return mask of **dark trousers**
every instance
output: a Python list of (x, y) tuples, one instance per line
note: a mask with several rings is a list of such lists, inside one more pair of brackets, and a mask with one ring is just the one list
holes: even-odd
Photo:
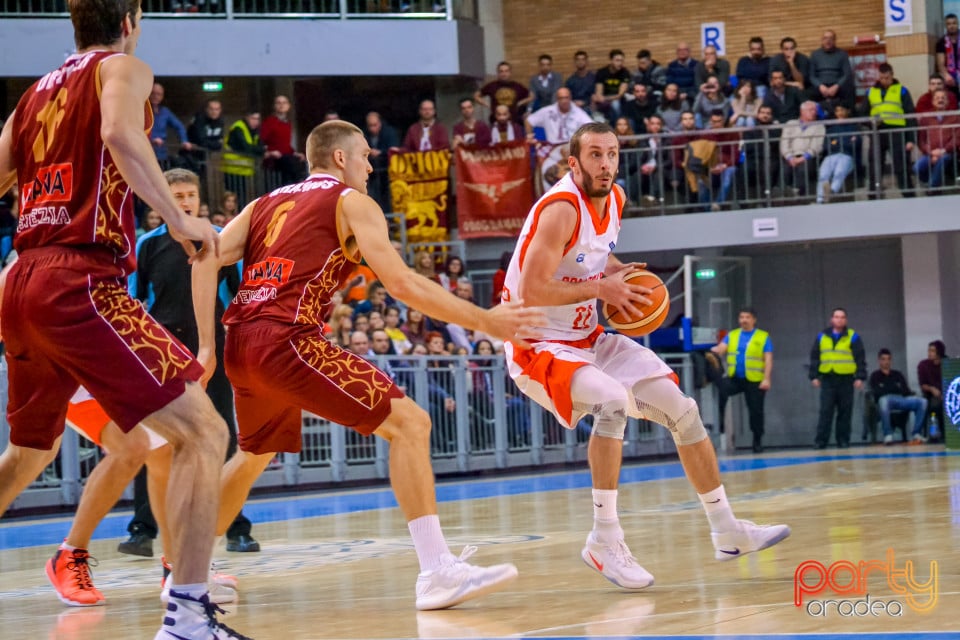
[(819, 418), (815, 443), (817, 447), (826, 447), (830, 439), (831, 429), (834, 419), (834, 411), (836, 411), (836, 442), (838, 446), (843, 447), (849, 446), (850, 441), (854, 386), (854, 375), (827, 374), (820, 377), (820, 405)]
[[(225, 372), (223, 364), (223, 335), (218, 330), (217, 341), (217, 369), (209, 381), (206, 391), (217, 411), (227, 424), (229, 433), (229, 444), (226, 456), (228, 460), (237, 451), (237, 429), (235, 424), (233, 391)], [(141, 469), (135, 480), (134, 487), (134, 505), (135, 513), (127, 528), (130, 533), (145, 532), (153, 538), (157, 535), (158, 528), (149, 503), (145, 469)], [(197, 332), (195, 328), (182, 329), (174, 327), (167, 327), (192, 353), (196, 353), (198, 346)], [(240, 512), (226, 533), (228, 538), (251, 534), (252, 523)]]
[(908, 153), (905, 148), (907, 132), (903, 128), (893, 127), (881, 127), (878, 132), (880, 166), (874, 168), (874, 183), (880, 183), (887, 152), (891, 154), (892, 166), (898, 187), (904, 197), (911, 197), (915, 196), (910, 180), (911, 167), (908, 158)]
[(743, 393), (746, 403), (749, 416), (750, 428), (753, 434), (754, 444), (759, 445), (764, 432), (764, 401), (766, 392), (759, 387), (760, 382), (752, 382), (740, 377), (728, 377), (721, 380), (719, 391), (719, 401), (720, 419), (723, 423), (727, 401), (731, 397)]

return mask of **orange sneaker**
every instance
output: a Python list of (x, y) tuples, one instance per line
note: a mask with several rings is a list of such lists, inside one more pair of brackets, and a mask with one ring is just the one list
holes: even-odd
[(49, 580), (54, 587), (60, 600), (69, 606), (82, 607), (97, 606), (105, 604), (105, 597), (93, 584), (89, 562), (91, 558), (87, 550), (79, 548), (71, 551), (62, 548), (58, 548), (54, 555), (46, 564), (46, 574)]

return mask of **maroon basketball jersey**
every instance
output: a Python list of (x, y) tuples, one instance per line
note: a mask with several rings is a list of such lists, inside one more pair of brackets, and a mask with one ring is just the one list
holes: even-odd
[(331, 296), (342, 288), (359, 255), (347, 255), (337, 231), (342, 209), (342, 197), (353, 189), (328, 174), (313, 174), (302, 182), (279, 188), (259, 199), (253, 207), (243, 261), (243, 279), (239, 291), (224, 314), (223, 323), (228, 326), (256, 320), (269, 320), (286, 324), (321, 325), (331, 310)]
[[(107, 51), (93, 51), (70, 56), (60, 68), (45, 75), (26, 92), (17, 105), (13, 131), (13, 150), (20, 196), (20, 214), (14, 246), (19, 253), (38, 247), (54, 245), (104, 245), (116, 254), (118, 263), (126, 275), (135, 270), (135, 225), (132, 193), (119, 171), (101, 137), (100, 66), (104, 60), (123, 53)], [(146, 136), (152, 125), (152, 113), (149, 103), (145, 103)]]

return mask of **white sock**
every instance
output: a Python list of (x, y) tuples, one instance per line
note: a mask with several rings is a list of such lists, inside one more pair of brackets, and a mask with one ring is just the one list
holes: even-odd
[(736, 521), (731, 507), (727, 499), (724, 487), (721, 483), (719, 487), (707, 493), (698, 495), (703, 506), (710, 524), (712, 531), (719, 532), (730, 531), (736, 527)]
[(408, 522), (408, 528), (412, 537), (420, 564), (421, 572), (431, 571), (439, 568), (441, 555), (450, 552), (441, 528), (438, 515), (434, 514), (420, 517)]
[(170, 587), (171, 592), (175, 592), (179, 594), (183, 594), (198, 600), (208, 591), (208, 587), (206, 583), (201, 583), (197, 584), (186, 584), (182, 585), (176, 584), (171, 584)]
[(617, 489), (611, 490), (592, 489), (594, 512), (594, 530), (602, 541), (612, 542), (623, 537), (623, 532), (620, 526), (617, 510), (617, 501), (618, 493)]
[(60, 545), (60, 549), (65, 550), (69, 552), (71, 552), (75, 551), (78, 547), (70, 546), (72, 545), (67, 544), (66, 540)]

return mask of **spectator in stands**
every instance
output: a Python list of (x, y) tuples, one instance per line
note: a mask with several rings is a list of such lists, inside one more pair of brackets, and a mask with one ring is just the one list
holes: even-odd
[[(252, 193), (252, 181), (258, 159), (264, 155), (265, 149), (260, 140), (261, 113), (256, 110), (249, 110), (242, 119), (236, 121), (229, 127), (222, 160), (222, 169), (225, 176), (226, 188), (237, 195), (238, 204), (243, 204), (256, 195)], [(230, 219), (230, 213), (225, 212)]]
[(744, 152), (744, 162), (743, 171), (748, 188), (756, 190), (758, 195), (765, 195), (775, 185), (779, 183), (781, 164), (779, 159), (780, 155), (780, 129), (770, 126), (775, 124), (773, 114), (773, 110), (769, 104), (762, 104), (758, 110), (756, 126), (764, 128), (750, 128), (742, 133)]
[(528, 140), (534, 141), (534, 128), (542, 128), (547, 142), (554, 145), (560, 145), (568, 142), (579, 127), (592, 121), (589, 115), (572, 101), (572, 92), (567, 88), (563, 87), (557, 90), (554, 103), (529, 114), (526, 118), (525, 123)]
[(365, 138), (370, 148), (369, 160), (374, 172), (368, 177), (368, 193), (380, 206), (384, 212), (392, 212), (392, 207), (388, 171), (390, 149), (400, 147), (398, 132), (391, 126), (385, 123), (379, 113), (371, 110), (365, 117)]
[(512, 120), (509, 108), (505, 105), (500, 104), (496, 107), (494, 112), (495, 118), (494, 123), (491, 129), (491, 146), (518, 141), (525, 140), (522, 127)]
[(729, 61), (718, 57), (717, 48), (711, 44), (703, 48), (703, 59), (697, 62), (694, 72), (694, 78), (695, 86), (701, 87), (711, 78), (716, 78), (719, 83), (722, 92), (726, 95), (731, 89), (730, 81), (731, 69)]
[(668, 64), (666, 72), (666, 83), (676, 84), (679, 90), (680, 99), (692, 100), (696, 97), (697, 87), (695, 83), (695, 70), (698, 62), (690, 56), (690, 47), (685, 41), (677, 44), (676, 52), (677, 58)]
[(368, 359), (374, 355), (370, 348), (370, 339), (367, 333), (359, 330), (355, 330), (350, 334), (348, 346), (348, 350), (365, 359)]
[(722, 93), (719, 81), (715, 78), (710, 78), (700, 87), (700, 91), (695, 100), (692, 109), (695, 115), (698, 128), (705, 128), (709, 122), (712, 114), (718, 111), (724, 116), (724, 123), (730, 116), (730, 102)]
[(522, 118), (526, 105), (533, 101), (533, 96), (526, 87), (510, 78), (512, 73), (510, 63), (503, 61), (497, 65), (497, 79), (482, 86), (474, 95), (474, 100), (490, 110), (490, 123), (493, 124), (495, 119), (495, 108), (500, 105), (505, 105), (509, 110), (512, 120), (518, 124), (522, 124)]
[(199, 207), (198, 217), (205, 218), (209, 219), (211, 214), (210, 209), (208, 204), (202, 201)]
[(378, 279), (373, 270), (364, 262), (362, 261), (354, 265), (353, 269), (348, 277), (348, 281), (343, 290), (343, 301), (347, 304), (354, 308), (363, 301), (367, 299), (367, 293), (369, 285)]
[(924, 441), (922, 433), (927, 406), (926, 400), (921, 397), (915, 397), (905, 377), (900, 371), (892, 369), (892, 355), (889, 349), (881, 348), (878, 354), (879, 369), (869, 375), (868, 385), (880, 415), (885, 445), (893, 444), (891, 417), (892, 411), (909, 411), (914, 413), (914, 421), (913, 440), (919, 442)]
[[(494, 374), (505, 375), (505, 371), (494, 368), (495, 349), (491, 339), (479, 339), (471, 352), (479, 358), (471, 359), (468, 364), (471, 384), (470, 405), (477, 419), (473, 424), (473, 434), (481, 437), (475, 439), (482, 448), (487, 448), (493, 443), (486, 440), (494, 435), (491, 430), (482, 428), (480, 421), (490, 424), (494, 419), (494, 409), (496, 400)], [(530, 427), (528, 406), (525, 396), (519, 394), (512, 380), (505, 380), (504, 393), (509, 442), (510, 446), (519, 446), (526, 443)]]
[(209, 218), (212, 225), (217, 226), (222, 228), (226, 226), (227, 222), (226, 216), (220, 211), (210, 214)]
[(752, 81), (748, 79), (740, 81), (730, 102), (730, 114), (727, 126), (736, 127), (752, 127), (756, 125), (756, 116), (763, 101), (757, 93)]
[(304, 154), (294, 150), (293, 143), (292, 124), (290, 120), (291, 103), (288, 97), (284, 95), (278, 95), (274, 100), (273, 106), (274, 110), (272, 114), (264, 119), (261, 128), (261, 141), (266, 150), (264, 155), (266, 168), (279, 172), (281, 185), (291, 184), (299, 181), (306, 177), (307, 170)]
[(960, 91), (960, 22), (955, 14), (951, 13), (945, 16), (945, 26), (946, 32), (943, 38), (939, 39), (935, 47), (936, 59), (936, 70), (944, 80), (945, 87), (956, 96)]
[[(455, 415), (456, 405), (454, 391), (454, 363), (443, 360), (431, 360), (426, 361), (428, 389), (428, 408), (434, 427), (431, 431), (432, 450), (447, 451), (455, 441)], [(432, 331), (426, 335), (425, 345), (427, 349), (427, 357), (447, 356), (451, 355), (445, 343), (444, 337), (440, 332)]]
[(221, 206), (219, 211), (223, 214), (227, 223), (239, 214), (238, 196), (235, 192), (229, 191), (224, 191), (221, 198)]
[(412, 345), (409, 339), (403, 332), (401, 328), (401, 319), (399, 307), (391, 305), (387, 307), (384, 313), (384, 329), (393, 344), (394, 352), (398, 354), (406, 353)]
[(928, 184), (928, 194), (941, 194), (947, 178), (955, 176), (957, 151), (960, 146), (960, 116), (942, 114), (950, 109), (948, 99), (951, 94), (945, 89), (939, 89), (933, 95), (933, 111), (919, 120), (919, 147), (923, 155), (916, 162), (914, 169), (920, 182)]
[(196, 114), (188, 130), (188, 139), (194, 146), (209, 152), (216, 152), (222, 150), (223, 146), (225, 122), (222, 116), (222, 103), (216, 99), (207, 99), (203, 109)]
[(425, 343), (428, 332), (426, 317), (418, 309), (408, 308), (406, 320), (400, 327), (401, 330), (410, 342), (414, 344), (419, 343)]
[(670, 188), (674, 191), (679, 201), (691, 203), (697, 201), (697, 193), (687, 178), (685, 169), (684, 156), (687, 149), (687, 145), (701, 138), (701, 133), (697, 126), (696, 118), (692, 111), (687, 110), (681, 113), (680, 130), (666, 140), (670, 153), (670, 164), (669, 171), (664, 166), (664, 173), (665, 185), (669, 184)]
[(469, 282), (469, 277), (466, 275), (464, 263), (460, 257), (451, 255), (447, 259), (443, 271), (437, 275), (440, 285), (452, 292), (456, 292), (458, 284), (460, 281)]
[(728, 118), (723, 111), (717, 110), (710, 115), (709, 122), (710, 131), (701, 137), (717, 142), (719, 155), (718, 161), (710, 169), (710, 185), (702, 184), (699, 191), (701, 203), (708, 203), (712, 200), (711, 209), (715, 211), (719, 210), (721, 205), (729, 200), (735, 183), (740, 154), (740, 134), (735, 131), (713, 131), (725, 129)]
[(667, 83), (666, 78), (666, 70), (660, 63), (653, 59), (650, 51), (646, 49), (641, 49), (637, 54), (637, 69), (631, 79), (631, 85), (642, 84), (648, 88), (648, 92), (657, 95), (662, 92)]
[(415, 253), (413, 267), (416, 272), (424, 277), (435, 281), (439, 283), (439, 279), (436, 273), (436, 263), (433, 254), (429, 251), (425, 250), (421, 250)]
[(886, 155), (890, 153), (895, 177), (902, 196), (907, 197), (916, 196), (910, 181), (909, 162), (909, 154), (914, 148), (914, 134), (904, 115), (914, 113), (914, 106), (909, 90), (895, 78), (892, 66), (888, 63), (881, 63), (878, 67), (879, 77), (874, 86), (868, 91), (866, 107), (871, 118), (879, 118), (878, 135), (880, 166), (871, 165), (873, 172), (873, 184), (879, 186)]
[(633, 177), (637, 172), (638, 168), (637, 163), (638, 155), (630, 151), (639, 145), (635, 133), (628, 118), (622, 116), (614, 123), (613, 128), (620, 144), (618, 171), (615, 181), (627, 194), (629, 202), (637, 202), (636, 181)]
[(419, 106), (419, 120), (409, 127), (404, 138), (403, 147), (406, 151), (423, 151), (447, 149), (450, 147), (448, 132), (445, 126), (437, 120), (435, 103), (429, 99), (424, 99)]
[(566, 88), (570, 90), (574, 104), (583, 109), (589, 109), (591, 105), (591, 101), (595, 90), (595, 73), (588, 68), (589, 61), (588, 54), (582, 50), (578, 50), (574, 55), (574, 60), (575, 70), (567, 79), (565, 84)]
[(623, 116), (629, 119), (634, 130), (639, 134), (646, 133), (646, 122), (649, 117), (657, 113), (659, 106), (659, 100), (656, 94), (651, 95), (651, 90), (648, 85), (641, 83), (637, 83), (633, 85), (631, 93), (633, 99), (625, 102), (622, 111)]
[(795, 38), (788, 36), (780, 41), (780, 52), (771, 58), (769, 68), (770, 73), (777, 71), (783, 72), (786, 86), (791, 86), (802, 92), (809, 88), (810, 59), (804, 54), (799, 51)]
[(375, 310), (371, 310), (368, 314), (369, 322), (369, 328), (368, 333), (372, 334), (375, 331), (385, 329), (385, 322), (383, 318), (383, 314), (379, 311)]
[(148, 209), (143, 217), (143, 218), (140, 228), (137, 229), (136, 234), (138, 238), (144, 234), (157, 228), (163, 224), (163, 220), (158, 213), (151, 209)]
[(360, 331), (369, 334), (370, 326), (370, 322), (369, 315), (364, 313), (354, 313), (353, 319), (354, 331)]
[(492, 288), (491, 307), (500, 303), (507, 270), (512, 256), (512, 251), (504, 251), (501, 255), (497, 271), (494, 274), (492, 281)]
[(800, 106), (803, 101), (801, 90), (786, 84), (786, 76), (782, 70), (776, 69), (770, 71), (770, 86), (764, 99), (764, 104), (770, 106), (775, 122), (784, 123), (799, 118), (800, 112)]
[(678, 86), (674, 83), (668, 83), (665, 88), (660, 103), (658, 112), (662, 119), (665, 131), (672, 132), (676, 132), (681, 130), (681, 117), (682, 113), (690, 109), (690, 104), (688, 100), (680, 97), (680, 91)]
[(340, 119), (338, 112), (334, 109), (329, 109), (323, 113), (323, 121), (331, 121)]
[(379, 280), (372, 280), (367, 286), (366, 298), (358, 303), (355, 308), (355, 314), (363, 313), (368, 314), (375, 310), (380, 313), (384, 313), (389, 303), (387, 290)]
[(932, 414), (937, 414), (943, 422), (942, 371), (942, 361), (945, 357), (945, 343), (939, 339), (928, 343), (928, 358), (920, 362), (917, 367), (918, 381), (922, 393), (928, 404), (928, 411)]
[(748, 55), (741, 57), (737, 63), (736, 74), (738, 81), (749, 80), (753, 82), (758, 94), (761, 98), (765, 96), (769, 82), (770, 59), (765, 53), (765, 48), (763, 39), (757, 35), (749, 39), (748, 48)]
[(817, 177), (817, 159), (824, 149), (825, 126), (817, 121), (817, 104), (813, 101), (806, 101), (801, 106), (799, 119), (789, 121), (783, 129), (780, 145), (780, 153), (783, 159), (783, 171), (787, 185), (793, 188), (795, 195), (806, 195)]
[(836, 48), (836, 32), (827, 29), (823, 34), (821, 41), (821, 48), (813, 51), (810, 57), (810, 73), (809, 77), (813, 100), (822, 101), (831, 100), (845, 102), (852, 110), (855, 99), (855, 91), (854, 76), (848, 55), (844, 50)]
[(596, 72), (594, 93), (592, 99), (592, 112), (602, 114), (611, 122), (615, 122), (616, 118), (620, 116), (621, 100), (629, 87), (630, 75), (624, 66), (625, 57), (623, 51), (619, 49), (612, 49), (609, 54), (609, 65)]
[(468, 97), (460, 100), (459, 106), (462, 119), (453, 126), (453, 134), (452, 149), (462, 144), (469, 146), (486, 147), (491, 146), (491, 131), (489, 125), (475, 118), (475, 112), (473, 100)]
[(664, 150), (664, 143), (661, 134), (663, 130), (663, 118), (657, 114), (653, 114), (646, 120), (647, 136), (639, 141), (640, 155), (638, 161), (638, 179), (636, 184), (640, 191), (631, 195), (637, 202), (652, 203), (662, 198), (662, 183), (661, 172), (665, 165), (670, 165), (670, 154)]
[(817, 189), (817, 203), (829, 203), (833, 195), (842, 193), (846, 179), (859, 163), (862, 142), (858, 125), (849, 121), (850, 110), (843, 102), (837, 102), (834, 107), (835, 120), (828, 121), (826, 125), (827, 136), (824, 152), (824, 157), (819, 170)]
[(332, 341), (342, 347), (346, 348), (350, 342), (350, 335), (353, 330), (353, 308), (346, 304), (340, 304), (334, 308), (329, 319), (328, 323), (332, 330)]
[(533, 97), (530, 107), (534, 110), (551, 105), (554, 101), (557, 90), (563, 86), (563, 80), (559, 73), (552, 71), (552, 56), (542, 53), (538, 59), (539, 73), (531, 77), (528, 90)]
[[(915, 110), (916, 113), (924, 113), (936, 110), (933, 103), (933, 95), (938, 90), (946, 88), (943, 78), (938, 74), (930, 74), (928, 82), (928, 91), (920, 96), (916, 101)], [(947, 90), (948, 103), (947, 108), (948, 111), (958, 110), (958, 100), (954, 92)]]
[(189, 140), (185, 127), (177, 117), (165, 106), (161, 104), (164, 98), (164, 87), (159, 83), (154, 83), (149, 99), (153, 115), (153, 126), (150, 133), (150, 138), (157, 158), (165, 170), (170, 167), (167, 145), (168, 130), (172, 128), (176, 131), (183, 151), (191, 151), (193, 146)]

